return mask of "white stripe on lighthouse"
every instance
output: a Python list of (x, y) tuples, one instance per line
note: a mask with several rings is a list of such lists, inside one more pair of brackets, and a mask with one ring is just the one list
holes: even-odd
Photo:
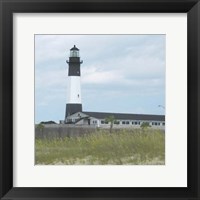
[(68, 76), (68, 86), (67, 99), (67, 103), (80, 104), (81, 104), (81, 80), (80, 76)]

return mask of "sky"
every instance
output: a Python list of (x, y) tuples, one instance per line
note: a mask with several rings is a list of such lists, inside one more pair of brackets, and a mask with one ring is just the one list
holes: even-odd
[(165, 112), (165, 55), (165, 35), (35, 35), (35, 123), (52, 120), (56, 122), (65, 118), (65, 112), (67, 100), (67, 85), (68, 65), (66, 62), (69, 58), (70, 49), (75, 45), (79, 48), (81, 60), (83, 60), (81, 67), (81, 81), (82, 105), (84, 111), (125, 113), (144, 114), (164, 114)]

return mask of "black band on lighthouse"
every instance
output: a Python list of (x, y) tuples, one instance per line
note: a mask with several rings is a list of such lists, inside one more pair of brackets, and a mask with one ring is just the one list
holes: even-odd
[(79, 48), (75, 47), (70, 50), (73, 51), (71, 54), (73, 56), (69, 57), (69, 61), (67, 61), (68, 65), (69, 65), (68, 76), (79, 76), (81, 75), (80, 70), (80, 66), (82, 63), (82, 61), (80, 61), (80, 57), (77, 55), (79, 55), (78, 50), (75, 50)]
[(66, 108), (65, 119), (69, 116), (77, 112), (82, 112), (82, 104), (66, 104)]
[(80, 76), (81, 75), (80, 68), (80, 63), (79, 65), (75, 65), (71, 64), (70, 66), (69, 64), (68, 76)]

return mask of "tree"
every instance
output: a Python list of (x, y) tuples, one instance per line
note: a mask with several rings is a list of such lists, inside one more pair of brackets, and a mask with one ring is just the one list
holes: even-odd
[(151, 127), (149, 123), (150, 122), (143, 122), (140, 127), (143, 129), (147, 129), (147, 128)]
[(44, 121), (40, 122), (40, 124), (56, 124), (56, 122), (52, 121)]
[(116, 121), (114, 116), (112, 115), (110, 116), (108, 116), (105, 120), (106, 123), (110, 123), (110, 134), (112, 131), (114, 122)]
[(38, 129), (40, 133), (41, 134), (42, 134), (44, 129), (44, 125), (41, 123), (39, 123), (36, 127), (36, 129)]

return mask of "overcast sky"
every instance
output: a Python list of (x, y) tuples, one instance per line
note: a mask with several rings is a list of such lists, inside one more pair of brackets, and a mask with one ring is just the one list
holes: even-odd
[(64, 119), (67, 100), (67, 82), (68, 66), (66, 62), (69, 56), (69, 51), (75, 44), (80, 50), (80, 56), (83, 63), (81, 66), (81, 73), (82, 103), (84, 111), (112, 112), (146, 114), (164, 114), (165, 110), (157, 105), (165, 106), (165, 35), (35, 35), (35, 122), (46, 121), (52, 120), (57, 122)]

